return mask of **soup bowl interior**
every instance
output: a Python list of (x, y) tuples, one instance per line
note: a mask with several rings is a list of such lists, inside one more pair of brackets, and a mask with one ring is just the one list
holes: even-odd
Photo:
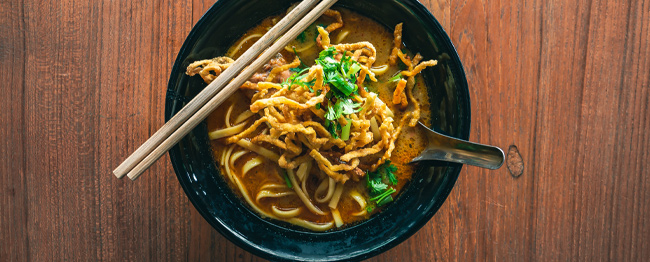
[[(226, 238), (253, 254), (272, 260), (357, 260), (370, 257), (395, 246), (413, 234), (433, 216), (443, 203), (454, 185), (462, 165), (427, 162), (419, 164), (409, 183), (394, 201), (381, 212), (362, 222), (342, 229), (328, 232), (312, 232), (281, 222), (264, 219), (252, 211), (231, 189), (220, 173), (213, 157), (208, 136), (207, 126), (204, 122), (198, 126), (170, 151), (170, 158), (180, 183), (191, 202), (203, 217)], [(341, 0), (335, 6), (344, 7), (371, 18), (389, 28), (404, 21), (404, 42), (410, 50), (421, 53), (425, 59), (439, 59), (439, 66), (423, 70), (423, 75), (429, 89), (433, 129), (463, 139), (469, 138), (470, 116), (470, 102), (466, 80), (460, 60), (449, 38), (434, 17), (416, 0), (349, 1)], [(244, 33), (268, 16), (285, 12), (294, 1), (287, 0), (271, 1), (253, 1), (219, 0), (204, 15), (191, 31), (179, 53), (171, 73), (167, 94), (165, 116), (167, 121), (207, 85), (199, 78), (185, 75), (185, 68), (193, 61), (224, 55), (232, 44)]]

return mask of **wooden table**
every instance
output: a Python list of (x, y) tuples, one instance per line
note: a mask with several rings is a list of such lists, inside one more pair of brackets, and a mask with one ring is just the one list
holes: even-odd
[[(513, 152), (508, 160), (515, 161), (520, 154), (524, 172), (518, 173), (515, 165), (491, 171), (466, 166), (446, 203), (428, 224), (408, 240), (372, 261), (485, 260), (529, 261), (586, 260), (640, 261), (650, 259), (650, 90), (650, 1), (646, 0), (457, 1), (431, 0), (423, 2), (444, 26), (458, 50), (466, 69), (472, 101), (471, 140), (496, 145)], [(215, 0), (138, 1), (4, 0), (0, 4), (0, 196), (0, 261), (18, 260), (205, 261), (253, 261), (261, 260), (226, 240), (206, 223), (185, 197), (166, 156), (135, 182), (116, 179), (110, 172), (164, 122), (163, 117), (166, 84), (176, 54), (191, 28)]]

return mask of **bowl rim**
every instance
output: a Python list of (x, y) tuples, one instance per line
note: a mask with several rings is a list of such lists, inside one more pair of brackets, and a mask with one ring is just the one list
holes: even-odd
[[(456, 83), (463, 93), (464, 97), (457, 98), (466, 100), (464, 109), (466, 113), (462, 118), (467, 128), (459, 130), (459, 138), (468, 139), (471, 125), (470, 95), (464, 68), (460, 60), (458, 53), (449, 36), (442, 26), (429, 10), (417, 0), (394, 0), (407, 6), (420, 19), (425, 23), (430, 23), (436, 32), (431, 32), (439, 35), (442, 45), (446, 45), (449, 50), (454, 51), (448, 54), (458, 68), (453, 68)], [(194, 207), (204, 219), (224, 237), (246, 251), (263, 258), (277, 260), (292, 260), (296, 257), (284, 257), (274, 253), (269, 253), (261, 249), (241, 235), (231, 230), (228, 226), (212, 220), (213, 216), (204, 207), (199, 205), (198, 196), (194, 194), (190, 185), (181, 174), (189, 172), (174, 154), (179, 145), (175, 145), (173, 150), (169, 151), (170, 160), (180, 184), (184, 192)], [(169, 120), (176, 112), (170, 112), (170, 99), (176, 99), (174, 89), (179, 80), (178, 75), (179, 70), (183, 71), (182, 64), (205, 27), (209, 25), (209, 18), (221, 10), (228, 0), (218, 0), (206, 11), (192, 28), (179, 51), (170, 74), (166, 99), (165, 122)], [(457, 169), (450, 172), (451, 176), (446, 176), (448, 186), (439, 195), (443, 200), (426, 212), (423, 217), (401, 234), (394, 238), (372, 249), (340, 259), (341, 260), (359, 260), (369, 258), (395, 247), (410, 237), (427, 223), (445, 202), (454, 186), (461, 171), (462, 165), (458, 164), (450, 164), (451, 167)], [(348, 229), (330, 232), (331, 235)], [(334, 6), (349, 8), (338, 3)], [(327, 233), (316, 233), (320, 234), (329, 234)], [(329, 260), (331, 258), (323, 258)]]

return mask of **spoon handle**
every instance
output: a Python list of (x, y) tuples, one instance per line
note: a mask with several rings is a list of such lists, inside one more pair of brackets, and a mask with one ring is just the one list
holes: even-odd
[(467, 141), (447, 136), (434, 131), (423, 125), (422, 126), (428, 129), (431, 133), (427, 133), (429, 144), (427, 148), (417, 157), (412, 160), (411, 163), (426, 160), (434, 160), (466, 164), (491, 169), (497, 169), (502, 166), (505, 158), (504, 153), (500, 148)]

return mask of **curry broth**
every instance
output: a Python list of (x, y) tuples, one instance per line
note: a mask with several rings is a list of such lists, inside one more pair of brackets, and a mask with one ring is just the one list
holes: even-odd
[[(262, 186), (268, 183), (285, 184), (283, 177), (283, 170), (276, 164), (265, 158), (263, 164), (254, 168), (243, 177), (240, 171), (245, 163), (257, 155), (251, 152), (238, 159), (231, 168), (234, 173), (240, 180), (251, 197), (264, 212), (272, 213), (271, 207), (275, 206), (280, 209), (294, 208), (304, 206), (296, 194), (280, 198), (264, 198), (256, 202), (255, 197)], [(362, 41), (367, 41), (373, 44), (377, 51), (377, 59), (375, 65), (387, 65), (393, 42), (393, 36), (392, 31), (373, 20), (345, 9), (337, 9), (343, 17), (344, 26), (330, 34), (332, 44), (336, 44), (342, 32), (350, 32), (341, 43), (352, 43)], [(390, 160), (397, 168), (398, 184), (394, 187), (397, 191), (393, 196), (397, 195), (410, 179), (415, 168), (407, 163), (419, 154), (427, 144), (425, 135), (422, 130), (405, 126), (403, 131), (399, 136)], [(352, 214), (360, 211), (359, 205), (347, 192), (351, 190), (357, 190), (364, 198), (369, 199), (365, 179), (358, 181), (350, 180), (344, 184), (344, 191), (338, 205), (338, 209), (345, 225), (367, 219), (371, 215), (380, 211), (380, 207), (366, 216), (353, 216)], [(240, 89), (208, 117), (208, 127), (210, 131), (225, 128), (225, 115), (231, 105), (235, 105), (231, 114), (231, 120), (250, 107), (250, 100)], [(398, 123), (404, 113), (409, 111), (413, 105), (402, 111), (392, 104), (392, 94), (396, 84), (388, 80), (400, 70), (392, 65), (387, 72), (377, 77), (377, 81), (366, 85), (368, 90), (377, 93), (380, 99), (385, 102), (395, 114), (394, 120)], [(421, 76), (417, 75), (413, 93), (421, 106), (421, 121), (428, 124), (430, 120), (429, 103), (427, 89)], [(264, 20), (256, 27), (250, 30), (239, 39), (238, 43), (249, 36), (264, 33), (282, 17), (274, 16)], [(324, 216), (317, 215), (304, 208), (298, 217), (307, 221), (318, 223), (332, 222), (331, 212)], [(319, 169), (317, 165), (313, 165), (306, 187), (311, 199), (318, 185)], [(237, 58), (260, 37), (252, 37), (239, 47), (234, 46), (227, 52), (230, 57)], [(300, 58), (307, 66), (311, 66), (321, 49), (314, 45), (310, 50), (300, 53)], [(223, 139), (211, 141), (215, 159), (219, 161), (221, 154), (230, 147), (224, 144)], [(288, 61), (292, 61), (296, 55), (284, 49), (280, 54)], [(332, 20), (324, 16), (314, 23), (328, 25)], [(322, 210), (329, 210), (327, 203), (319, 203), (313, 201), (316, 206)], [(236, 185), (229, 182), (236, 194), (242, 196)]]

